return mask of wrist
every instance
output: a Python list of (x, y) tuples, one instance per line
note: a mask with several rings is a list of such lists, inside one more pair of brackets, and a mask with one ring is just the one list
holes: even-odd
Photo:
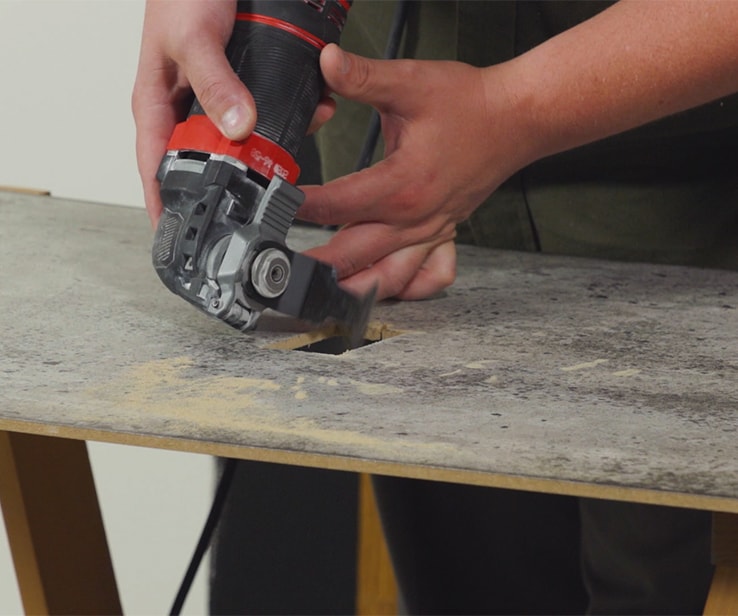
[(552, 147), (547, 137), (548, 128), (543, 125), (548, 119), (537, 111), (540, 105), (537, 88), (529, 86), (529, 80), (522, 72), (517, 59), (482, 69), (485, 97), (487, 104), (487, 137), (493, 148), (497, 151), (505, 152), (505, 175), (508, 177), (522, 168), (551, 153)]

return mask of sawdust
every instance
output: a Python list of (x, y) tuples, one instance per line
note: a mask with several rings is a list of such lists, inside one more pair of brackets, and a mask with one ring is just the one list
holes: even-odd
[[(129, 421), (143, 425), (165, 424), (166, 436), (217, 439), (219, 434), (241, 433), (250, 441), (261, 441), (263, 445), (284, 447), (285, 441), (314, 442), (316, 449), (331, 449), (331, 453), (363, 451), (365, 455), (396, 457), (399, 451), (423, 450), (423, 457), (437, 458), (458, 453), (456, 446), (444, 443), (423, 443), (399, 437), (395, 439), (380, 438), (354, 430), (321, 426), (316, 419), (295, 415), (289, 400), (305, 401), (308, 397), (319, 399), (320, 388), (351, 387), (363, 395), (372, 396), (401, 393), (402, 389), (392, 386), (353, 380), (342, 382), (321, 377), (310, 381), (303, 376), (289, 378), (291, 382), (281, 383), (274, 380), (234, 376), (193, 376), (193, 360), (187, 356), (170, 359), (152, 361), (133, 367), (105, 385), (86, 390), (89, 396), (124, 409)], [(315, 413), (324, 412), (319, 402), (314, 402)], [(308, 389), (317, 387), (319, 391), (308, 394)]]
[(630, 368), (632, 369), (626, 369), (618, 371), (612, 373), (613, 376), (620, 377), (627, 377), (634, 376), (641, 373), (641, 369)]
[(192, 366), (192, 358), (180, 357), (171, 359), (151, 361), (131, 368), (113, 381), (87, 391), (97, 399), (107, 401), (124, 407), (129, 411), (159, 418), (174, 419), (196, 423), (202, 427), (215, 427), (236, 421), (247, 412), (271, 413), (274, 405), (269, 401), (271, 396), (282, 389), (281, 385), (273, 380), (244, 377), (221, 376), (193, 377), (186, 373)]
[(465, 367), (471, 369), (485, 369), (498, 363), (496, 360), (480, 360), (465, 364)]
[(370, 396), (376, 396), (402, 393), (402, 389), (398, 387), (390, 385), (374, 383), (369, 383), (353, 380), (352, 383), (360, 393)]
[(584, 370), (596, 367), (609, 361), (608, 359), (597, 359), (592, 361), (580, 363), (573, 365), (560, 368), (563, 371), (575, 371)]

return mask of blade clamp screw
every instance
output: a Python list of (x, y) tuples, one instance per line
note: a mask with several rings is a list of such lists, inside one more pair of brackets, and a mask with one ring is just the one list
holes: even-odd
[(256, 255), (251, 268), (251, 281), (254, 288), (259, 294), (266, 298), (275, 298), (282, 294), (286, 288), (290, 278), (290, 261), (286, 254), (277, 248), (268, 248)]

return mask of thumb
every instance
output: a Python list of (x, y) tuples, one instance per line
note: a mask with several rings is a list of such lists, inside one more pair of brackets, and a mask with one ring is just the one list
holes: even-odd
[(323, 49), (320, 59), (321, 70), (327, 85), (335, 93), (346, 98), (373, 106), (381, 110), (389, 106), (396, 97), (398, 87), (404, 83), (402, 61), (378, 60), (371, 59), (344, 51), (334, 44), (329, 44)]
[(225, 55), (222, 45), (218, 41), (206, 40), (195, 48), (190, 48), (183, 69), (200, 104), (207, 115), (226, 137), (233, 140), (244, 140), (253, 130), (256, 120), (256, 108), (252, 95), (232, 69)]

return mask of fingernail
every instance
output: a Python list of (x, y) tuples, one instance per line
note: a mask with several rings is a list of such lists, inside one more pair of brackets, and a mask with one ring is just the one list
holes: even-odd
[(249, 119), (249, 110), (240, 104), (231, 107), (222, 115), (221, 122), (221, 126), (224, 133), (229, 139), (237, 140), (245, 137), (245, 133), (247, 129)]

